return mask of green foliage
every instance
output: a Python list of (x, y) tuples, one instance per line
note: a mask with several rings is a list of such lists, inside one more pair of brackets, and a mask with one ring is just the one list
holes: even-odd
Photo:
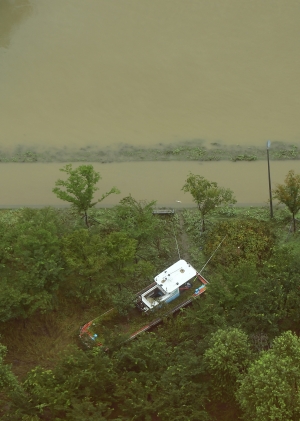
[(206, 405), (209, 398), (206, 381), (204, 367), (200, 360), (197, 348), (193, 349), (192, 343), (179, 346), (174, 349), (172, 357), (168, 365), (162, 374), (158, 386), (156, 399), (154, 401), (154, 405), (157, 409), (159, 419), (166, 421), (172, 420), (179, 421), (197, 421), (199, 420), (208, 421), (210, 417), (206, 410)]
[(106, 253), (103, 239), (97, 235), (93, 235), (89, 230), (81, 229), (73, 232), (62, 239), (62, 253), (66, 263), (66, 269), (68, 272), (67, 293), (77, 297), (84, 301), (88, 300), (92, 297), (99, 299), (106, 285), (105, 279), (103, 280), (101, 275), (103, 275), (102, 271), (108, 263), (107, 253)]
[(24, 210), (18, 214), (18, 219), (12, 219), (8, 228), (6, 223), (0, 221), (0, 233), (1, 237), (0, 252), (0, 273), (1, 277), (0, 302), (0, 320), (5, 321), (17, 317), (25, 317), (38, 311), (47, 311), (53, 307), (53, 297), (64, 279), (62, 271), (62, 262), (60, 248), (60, 242), (57, 227), (47, 209), (38, 211)]
[(293, 221), (293, 225), (294, 233), (296, 230), (296, 222), (295, 217), (300, 209), (300, 175), (295, 174), (294, 170), (290, 170), (287, 175), (285, 179), (285, 184), (277, 184), (277, 188), (273, 190), (273, 197), (283, 204), (287, 206), (292, 215)]
[(300, 419), (300, 397), (298, 392), (300, 385), (300, 374), (299, 370), (300, 358), (300, 341), (297, 336), (288, 331), (275, 339), (272, 348), (261, 354), (260, 358), (251, 365), (248, 372), (240, 382), (240, 386), (237, 394), (237, 398), (244, 412), (244, 416), (246, 420), (261, 421), (275, 420), (282, 421), (292, 421)]
[(194, 201), (197, 205), (202, 217), (202, 230), (205, 231), (204, 219), (206, 215), (214, 210), (216, 206), (219, 206), (223, 204), (232, 204), (236, 202), (232, 190), (219, 187), (216, 182), (211, 182), (205, 179), (204, 177), (190, 173), (182, 189), (185, 192), (189, 192), (192, 196)]
[(288, 328), (298, 330), (300, 313), (299, 308), (300, 303), (299, 278), (299, 262), (298, 255), (285, 247), (274, 250), (274, 254), (264, 263), (262, 268), (257, 268), (252, 262), (242, 261), (234, 267), (226, 269), (218, 266), (218, 274), (210, 275), (205, 302), (197, 311), (197, 317), (190, 322), (192, 330), (197, 328), (195, 321), (199, 324), (204, 317), (208, 325), (202, 323), (201, 330), (203, 334), (211, 329), (226, 325), (240, 327), (250, 335), (266, 335), (271, 338)]
[(163, 421), (174, 420), (178, 421), (199, 420), (207, 420), (208, 416), (204, 408), (206, 397), (205, 388), (202, 382), (203, 369), (196, 354), (181, 348), (170, 347), (165, 341), (152, 334), (142, 336), (141, 340), (132, 342), (128, 347), (120, 349), (114, 356), (117, 364), (116, 368), (120, 373), (116, 394), (122, 411), (122, 419), (135, 419), (149, 421), (156, 415)]
[(36, 419), (75, 420), (106, 420), (111, 411), (112, 395), (115, 388), (116, 380), (116, 375), (113, 370), (112, 362), (108, 356), (100, 349), (96, 348), (88, 352), (84, 352), (75, 348), (70, 353), (70, 349), (53, 370), (47, 370), (37, 367), (28, 374), (26, 380), (22, 383), (22, 387), (27, 396), (27, 400), (21, 402), (12, 396), (11, 418), (7, 418), (15, 421), (19, 420), (23, 420), (25, 415), (33, 417), (39, 417)]
[(201, 314), (202, 318), (207, 317), (209, 321), (209, 329), (223, 328), (227, 326), (240, 327), (248, 333), (256, 333), (264, 332), (272, 336), (279, 333), (279, 322), (284, 313), (282, 311), (283, 302), (284, 298), (279, 287), (277, 282), (272, 278), (264, 278), (258, 271), (253, 263), (245, 261), (232, 268), (226, 269), (218, 268), (220, 273), (216, 276), (210, 278), (210, 282), (207, 288), (207, 294), (205, 302), (205, 306)]
[(114, 232), (105, 237), (105, 248), (108, 258), (109, 263), (111, 268), (113, 268), (115, 273), (114, 276), (118, 283), (124, 283), (123, 275), (125, 277), (133, 272), (132, 264), (134, 264), (134, 259), (136, 251), (137, 244), (136, 240), (131, 238), (124, 232)]
[[(274, 251), (273, 256), (264, 264), (263, 271), (264, 277), (267, 277), (268, 289), (264, 305), (265, 310), (266, 309), (270, 308), (273, 314), (277, 314), (280, 322), (280, 330), (282, 331), (292, 329), (299, 332), (300, 314), (300, 298), (299, 279), (300, 267), (299, 254), (297, 250), (286, 245), (278, 247)], [(267, 299), (272, 294), (272, 300)], [(277, 308), (273, 306), (276, 302)]]
[(153, 215), (153, 210), (156, 202), (138, 201), (131, 197), (133, 196), (128, 196), (121, 200), (119, 205), (116, 208), (115, 221), (119, 228), (127, 233), (129, 236), (137, 241), (137, 251), (139, 258), (146, 259), (156, 265), (163, 258), (167, 258), (169, 255), (168, 246), (166, 242), (166, 237), (168, 237), (167, 226), (167, 222)]
[(208, 231), (204, 250), (205, 256), (210, 256), (225, 236), (227, 236), (212, 260), (211, 265), (215, 266), (219, 264), (226, 266), (236, 265), (241, 261), (250, 261), (257, 265), (261, 265), (263, 261), (268, 259), (272, 253), (272, 249), (275, 243), (275, 236), (273, 232), (272, 227), (268, 222), (245, 219), (234, 220), (218, 222)]
[(107, 193), (103, 194), (101, 198), (93, 202), (94, 193), (99, 189), (95, 186), (101, 178), (99, 173), (95, 172), (92, 165), (82, 165), (75, 169), (72, 168), (72, 164), (68, 164), (63, 168), (59, 170), (68, 174), (68, 180), (57, 180), (55, 184), (57, 186), (52, 190), (57, 196), (57, 197), (72, 204), (79, 213), (83, 212), (87, 226), (89, 226), (88, 222), (87, 211), (98, 203), (104, 200), (108, 196), (113, 193), (119, 193), (118, 189), (114, 187)]
[(194, 243), (199, 244), (199, 241), (202, 236), (201, 227), (201, 216), (199, 213), (192, 210), (184, 210), (183, 213), (184, 222), (186, 231)]
[(204, 354), (204, 359), (211, 377), (213, 394), (222, 401), (229, 401), (233, 399), (237, 386), (237, 381), (246, 370), (251, 360), (252, 355), (251, 354), (250, 344), (248, 340), (248, 336), (241, 330), (236, 328), (231, 328), (226, 330), (218, 329), (212, 336), (209, 343), (209, 347)]
[(280, 159), (297, 159), (299, 155), (299, 150), (297, 146), (293, 145), (289, 146), (291, 147), (288, 147), (277, 150), (276, 151), (274, 155), (275, 158)]
[(6, 364), (5, 365), (4, 359), (6, 355), (7, 351), (6, 347), (0, 343), (0, 392), (4, 391), (13, 390), (17, 388), (18, 387), (18, 383), (17, 379), (12, 372), (11, 367), (10, 365)]
[(153, 211), (156, 201), (146, 202), (148, 201), (138, 201), (134, 199), (131, 195), (121, 200), (119, 205), (117, 205), (115, 209), (119, 227), (127, 232), (140, 243), (141, 243), (151, 235), (152, 235), (155, 230), (159, 222), (157, 218), (153, 217)]
[[(19, 342), (4, 338), (9, 351), (6, 361), (14, 363), (15, 374), (25, 374), (23, 360), (31, 360), (29, 365), (43, 364), (45, 368), (35, 368), (19, 383), (9, 365), (4, 364), (5, 348), (0, 346), (0, 377), (2, 408), (7, 412), (3, 419), (16, 421), (35, 420), (150, 420), (155, 419), (180, 421), (218, 419), (227, 420), (238, 419), (241, 415), (237, 406), (236, 393), (247, 420), (298, 419), (296, 390), (298, 383), (296, 348), (294, 340), (287, 336), (275, 353), (277, 338), (268, 352), (273, 337), (288, 329), (300, 333), (299, 242), (296, 235), (288, 239), (282, 227), (286, 221), (286, 209), (277, 212), (285, 214), (270, 224), (267, 209), (234, 209), (237, 215), (230, 215), (230, 207), (224, 207), (222, 218), (230, 216), (230, 220), (220, 222), (220, 208), (216, 209), (205, 232), (201, 232), (201, 214), (197, 211), (184, 211), (185, 230), (189, 234), (188, 243), (194, 246), (189, 256), (198, 268), (204, 260), (203, 247), (207, 259), (223, 238), (227, 237), (207, 267), (209, 271), (207, 291), (188, 309), (162, 323), (157, 334), (144, 334), (134, 341), (128, 341), (128, 328), (142, 322), (131, 309), (133, 293), (147, 285), (155, 272), (175, 257), (174, 236), (180, 229), (177, 217), (161, 218), (152, 214), (154, 202), (138, 202), (129, 195), (114, 209), (93, 209), (90, 213), (90, 230), (83, 229), (74, 210), (63, 211), (54, 209), (5, 211), (0, 213), (0, 314), (4, 336), (12, 328)], [(79, 325), (105, 311), (111, 305), (120, 313), (117, 319), (108, 320), (108, 327), (102, 331), (107, 350), (97, 348), (84, 352), (75, 348), (66, 352), (62, 359), (41, 355), (46, 346), (51, 345), (53, 354), (70, 342), (76, 343)], [(37, 322), (30, 330), (30, 318), (25, 327), (17, 320), (6, 323), (7, 318), (26, 317), (35, 313)], [(56, 335), (48, 334), (47, 317), (52, 319)], [(75, 316), (71, 321), (65, 317), (72, 305)], [(42, 317), (39, 312), (51, 310), (55, 306), (58, 310)], [(27, 353), (29, 341), (36, 352)], [(255, 357), (261, 365), (251, 364)], [(24, 337), (27, 346), (19, 345)], [(275, 397), (271, 394), (274, 382)]]
[(219, 215), (227, 217), (232, 217), (236, 216), (237, 212), (236, 211), (233, 207), (225, 206), (221, 207), (220, 208), (218, 211)]
[(139, 265), (135, 263), (136, 244), (136, 240), (130, 238), (123, 232), (113, 232), (102, 238), (89, 230), (80, 229), (63, 238), (62, 242), (63, 246), (63, 254), (69, 270), (68, 285), (69, 293), (74, 294), (83, 301), (90, 299), (94, 300), (99, 299), (104, 291), (113, 286), (119, 284), (124, 284), (132, 276)]
[[(130, 238), (137, 241), (135, 259), (138, 265), (135, 273), (136, 277), (131, 281), (136, 283), (136, 288), (140, 289), (146, 285), (145, 280), (159, 269), (162, 265), (166, 265), (171, 261), (170, 258), (171, 253), (170, 246), (175, 250), (174, 241), (170, 241), (170, 232), (172, 237), (171, 240), (174, 239), (172, 219), (166, 220), (153, 215), (153, 211), (155, 202), (137, 201), (131, 195), (121, 200), (119, 205), (111, 209), (95, 209), (91, 214), (91, 220), (96, 223), (92, 228), (94, 232), (103, 237), (113, 232), (123, 232)], [(140, 284), (142, 277), (144, 283)]]
[(129, 290), (125, 288), (122, 288), (121, 291), (114, 293), (112, 297), (112, 301), (113, 305), (116, 309), (120, 315), (122, 315), (126, 316), (128, 313), (129, 309), (134, 308), (135, 306), (135, 294), (133, 293)]
[(62, 239), (63, 250), (63, 254), (69, 267), (78, 271), (86, 276), (90, 276), (95, 273), (99, 272), (105, 265), (107, 261), (104, 248), (103, 239), (96, 235), (93, 235), (91, 232), (84, 229), (74, 231)]
[(6, 356), (7, 350), (5, 346), (0, 343), (0, 417), (2, 413), (1, 410), (5, 408), (10, 407), (12, 398), (17, 399), (20, 403), (25, 397), (22, 388), (19, 383), (17, 377), (13, 374), (11, 365), (5, 364), (4, 360)]

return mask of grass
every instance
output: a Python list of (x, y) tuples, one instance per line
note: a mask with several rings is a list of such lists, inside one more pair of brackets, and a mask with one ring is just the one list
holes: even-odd
[(38, 365), (48, 369), (52, 368), (56, 363), (61, 353), (70, 345), (80, 345), (79, 336), (79, 328), (96, 313), (101, 310), (98, 308), (82, 308), (76, 303), (71, 301), (61, 300), (59, 311), (52, 311), (45, 314), (37, 314), (25, 320), (13, 320), (0, 324), (1, 343), (7, 347), (8, 351), (6, 358), (6, 363), (12, 364), (14, 374), (23, 379), (26, 373)]

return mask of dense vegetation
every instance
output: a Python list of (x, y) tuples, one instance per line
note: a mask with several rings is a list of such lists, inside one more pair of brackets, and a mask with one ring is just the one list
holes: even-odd
[[(268, 209), (222, 207), (213, 209), (206, 221), (206, 230), (202, 232), (202, 217), (198, 210), (186, 210), (173, 216), (154, 216), (152, 212), (156, 202), (140, 202), (129, 196), (112, 209), (89, 209), (88, 224), (85, 213), (81, 218), (74, 209), (20, 209), (0, 213), (1, 242), (0, 247), (1, 288), (0, 293), (0, 330), (2, 334), (0, 349), (0, 394), (1, 419), (17, 421), (60, 420), (146, 420), (186, 421), (227, 420), (298, 420), (300, 415), (299, 386), (300, 341), (298, 337), (300, 317), (299, 258), (299, 232), (291, 233), (291, 214), (283, 208), (276, 210), (273, 220), (269, 219)], [(111, 332), (109, 349), (98, 348), (85, 349), (78, 340), (78, 327), (114, 305), (123, 313), (131, 304), (133, 293), (150, 283), (154, 275), (179, 259), (173, 233), (178, 238), (181, 254), (199, 270), (223, 241), (203, 272), (210, 282), (205, 294), (179, 315), (168, 319), (156, 330), (124, 345), (119, 342), (115, 333)]]

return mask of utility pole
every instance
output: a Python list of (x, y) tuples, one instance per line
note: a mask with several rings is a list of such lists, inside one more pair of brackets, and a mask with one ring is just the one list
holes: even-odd
[(270, 171), (269, 152), (269, 150), (271, 145), (271, 141), (269, 139), (267, 142), (267, 152), (268, 170), (268, 176), (269, 188), (270, 206), (270, 218), (273, 218), (273, 213), (272, 196), (271, 182)]

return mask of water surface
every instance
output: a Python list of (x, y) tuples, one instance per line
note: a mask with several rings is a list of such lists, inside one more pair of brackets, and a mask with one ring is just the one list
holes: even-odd
[[(108, 196), (100, 205), (107, 206), (115, 205), (124, 197), (130, 194), (137, 200), (157, 200), (158, 205), (179, 208), (193, 205), (192, 198), (188, 193), (183, 193), (181, 189), (190, 171), (203, 176), (212, 181), (216, 181), (220, 186), (232, 189), (235, 195), (239, 205), (263, 205), (268, 203), (269, 196), (268, 183), (267, 162), (260, 161), (247, 163), (215, 162), (197, 163), (175, 162), (137, 163), (93, 164), (95, 170), (101, 174), (102, 178), (98, 185), (99, 189), (98, 197), (115, 186), (120, 189), (121, 194)], [(59, 171), (61, 164), (4, 164), (0, 165), (0, 178), (1, 194), (0, 207), (37, 206), (63, 206), (67, 204), (58, 199), (52, 192), (55, 182), (58, 178), (64, 178), (64, 174)], [(271, 162), (271, 176), (273, 187), (278, 183), (282, 183), (289, 169), (299, 170), (299, 162)]]
[(147, 146), (161, 143), (204, 138), (208, 143), (217, 140), (228, 144), (259, 145), (267, 139), (299, 143), (300, 54), (300, 2), (296, 0), (185, 0), (128, 0), (118, 1), (96, 0), (0, 0), (0, 64), (1, 68), (0, 99), (1, 147), (21, 145), (58, 146), (112, 145), (122, 143)]

